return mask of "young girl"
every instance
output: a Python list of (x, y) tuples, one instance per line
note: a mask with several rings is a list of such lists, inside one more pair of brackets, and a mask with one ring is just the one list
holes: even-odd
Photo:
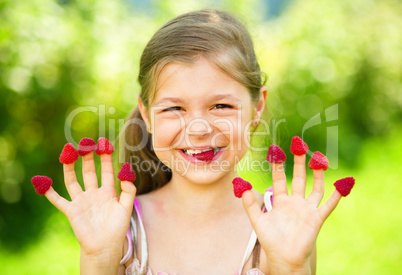
[[(111, 155), (101, 154), (101, 188), (96, 178), (93, 152), (83, 156), (83, 179), (85, 187), (84, 192), (75, 178), (74, 164), (64, 164), (65, 183), (72, 200), (67, 201), (50, 188), (45, 195), (55, 206), (67, 216), (81, 247), (81, 274), (156, 274), (225, 274), (315, 274), (315, 241), (323, 223), (336, 206), (341, 196), (337, 191), (318, 209), (324, 193), (324, 170), (314, 170), (313, 192), (305, 199), (306, 173), (304, 155), (294, 157), (294, 175), (289, 196), (282, 164), (272, 164), (273, 192), (273, 209), (269, 192), (264, 196), (253, 190), (245, 191), (241, 200), (234, 197), (232, 180), (237, 177), (235, 164), (246, 155), (249, 145), (249, 134), (258, 124), (266, 102), (267, 90), (263, 82), (249, 33), (236, 19), (224, 12), (213, 10), (203, 10), (185, 14), (173, 19), (156, 32), (145, 48), (141, 60), (139, 78), (142, 90), (126, 132), (125, 143), (127, 161), (131, 160), (137, 175), (135, 186), (127, 181), (121, 182), (121, 195), (117, 196)], [(144, 121), (147, 131), (143, 130), (137, 119)]]

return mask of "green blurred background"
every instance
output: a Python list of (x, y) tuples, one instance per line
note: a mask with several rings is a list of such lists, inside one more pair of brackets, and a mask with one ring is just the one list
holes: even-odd
[[(78, 141), (83, 137), (105, 136), (114, 142), (125, 118), (136, 103), (139, 87), (136, 81), (141, 52), (150, 37), (164, 22), (181, 13), (202, 8), (216, 8), (234, 12), (245, 22), (254, 39), (256, 51), (263, 71), (268, 75), (269, 100), (268, 107), (273, 115), (270, 126), (270, 139), (288, 149), (292, 135), (302, 135), (312, 150), (327, 153), (331, 165), (326, 174), (327, 199), (333, 189), (332, 182), (347, 175), (356, 177), (356, 185), (350, 196), (343, 200), (322, 228), (318, 240), (318, 274), (399, 274), (402, 267), (402, 226), (401, 211), (402, 175), (400, 162), (402, 158), (402, 30), (402, 2), (395, 0), (340, 0), (336, 1), (298, 0), (279, 1), (271, 0), (201, 1), (147, 0), (0, 0), (0, 274), (79, 274), (79, 247), (66, 218), (43, 197), (37, 196), (30, 182), (31, 177), (38, 174), (50, 176), (54, 181), (54, 188), (64, 196), (68, 197), (63, 184), (62, 167), (57, 159), (66, 141)], [(243, 170), (242, 175), (260, 191), (271, 185), (269, 172), (263, 175)], [(291, 175), (291, 161), (289, 157), (287, 172)], [(71, 121), (71, 128), (65, 128), (66, 121)]]

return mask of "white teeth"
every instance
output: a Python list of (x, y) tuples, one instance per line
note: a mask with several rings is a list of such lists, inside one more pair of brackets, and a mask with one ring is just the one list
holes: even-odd
[(184, 150), (186, 154), (190, 155), (197, 154), (207, 151), (211, 150), (212, 149), (198, 150), (194, 150), (188, 149), (190, 150)]
[(212, 150), (214, 151), (214, 155), (215, 154), (221, 149), (219, 148), (212, 148), (212, 149), (196, 150), (190, 150), (192, 149), (187, 150), (183, 149), (183, 152), (188, 155), (198, 154), (204, 152)]

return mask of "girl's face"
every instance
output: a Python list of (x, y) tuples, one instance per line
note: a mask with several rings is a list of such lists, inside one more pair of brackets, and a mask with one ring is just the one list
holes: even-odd
[(157, 156), (165, 165), (172, 169), (173, 179), (182, 178), (198, 184), (206, 184), (216, 182), (226, 177), (231, 180), (236, 174), (233, 168), (238, 161), (246, 154), (249, 144), (249, 128), (253, 120), (261, 114), (266, 101), (266, 87), (261, 88), (261, 101), (256, 105), (252, 104), (248, 90), (238, 82), (231, 78), (204, 58), (199, 58), (194, 64), (187, 64), (171, 63), (162, 70), (158, 83), (155, 98), (147, 111), (139, 99), (139, 104), (142, 115), (151, 129), (154, 149)]

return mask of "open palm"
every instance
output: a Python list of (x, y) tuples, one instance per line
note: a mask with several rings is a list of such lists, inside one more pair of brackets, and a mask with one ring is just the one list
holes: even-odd
[(341, 196), (337, 191), (319, 208), (318, 207), (324, 195), (324, 170), (314, 170), (314, 176), (313, 189), (309, 197), (305, 198), (306, 175), (305, 160), (305, 155), (301, 156), (295, 156), (294, 175), (292, 183), (292, 194), (288, 195), (286, 179), (282, 164), (272, 164), (273, 170), (272, 174), (273, 182), (274, 201), (272, 211), (265, 213), (262, 212), (252, 192), (248, 191), (243, 194), (243, 203), (250, 219), (250, 220), (268, 260), (268, 265), (273, 266), (283, 265), (294, 268), (302, 268), (307, 266), (320, 229), (326, 219), (335, 208)]
[(118, 258), (121, 257), (124, 239), (130, 220), (136, 189), (132, 183), (125, 181), (121, 182), (122, 192), (120, 198), (117, 197), (114, 181), (114, 173), (111, 155), (105, 154), (101, 154), (101, 164), (102, 168), (101, 179), (101, 187), (98, 187), (98, 181), (96, 175), (93, 157), (93, 152), (83, 156), (83, 175), (85, 191), (83, 191), (76, 178), (74, 167), (74, 163), (70, 164), (64, 164), (64, 171), (65, 185), (72, 200), (71, 202), (63, 198), (52, 188), (47, 191), (45, 195), (53, 205), (66, 215), (71, 225), (75, 235), (81, 246), (81, 251), (87, 255), (99, 256), (100, 255), (106, 255)]

